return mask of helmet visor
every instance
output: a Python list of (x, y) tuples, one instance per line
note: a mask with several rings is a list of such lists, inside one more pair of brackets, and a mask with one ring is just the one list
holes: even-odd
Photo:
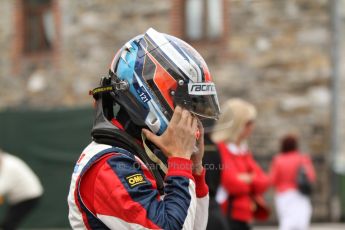
[(220, 109), (217, 95), (214, 83), (210, 82), (205, 83), (191, 83), (180, 85), (177, 88), (174, 98), (175, 105), (179, 105), (194, 114), (205, 118), (218, 119), (220, 113)]

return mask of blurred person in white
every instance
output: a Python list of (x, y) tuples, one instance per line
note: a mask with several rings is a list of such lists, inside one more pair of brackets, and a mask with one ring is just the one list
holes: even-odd
[(279, 230), (305, 230), (309, 229), (310, 221), (312, 213), (312, 208), (310, 200), (311, 190), (311, 186), (316, 178), (314, 168), (311, 160), (309, 156), (300, 152), (298, 148), (298, 140), (296, 135), (292, 134), (288, 134), (281, 139), (281, 149), (279, 154), (275, 156), (271, 165), (270, 175), (272, 184), (275, 190), (275, 203), (279, 221)]
[(17, 157), (0, 150), (0, 204), (6, 200), (8, 205), (5, 216), (0, 225), (0, 229), (5, 230), (13, 230), (18, 228), (18, 227), (27, 216), (37, 205), (43, 193), (43, 188), (38, 178), (26, 163)]

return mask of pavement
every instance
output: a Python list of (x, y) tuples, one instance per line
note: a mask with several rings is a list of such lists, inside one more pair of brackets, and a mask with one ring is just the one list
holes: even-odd
[[(308, 230), (345, 230), (345, 223), (314, 223), (316, 224), (312, 224), (310, 229)], [(253, 230), (278, 230), (278, 227), (276, 226), (257, 226), (259, 227), (254, 227)]]

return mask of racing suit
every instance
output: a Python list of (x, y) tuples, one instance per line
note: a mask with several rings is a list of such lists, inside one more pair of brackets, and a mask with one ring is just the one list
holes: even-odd
[(192, 161), (174, 156), (168, 159), (168, 171), (165, 177), (164, 195), (160, 196), (157, 187), (155, 179), (146, 165), (136, 156), (124, 149), (92, 142), (82, 153), (74, 169), (68, 197), (69, 211), (69, 220), (73, 229), (186, 229), (190, 230), (195, 229), (199, 230), (206, 229), (209, 203), (208, 188), (205, 182), (205, 171), (200, 175), (192, 175)]

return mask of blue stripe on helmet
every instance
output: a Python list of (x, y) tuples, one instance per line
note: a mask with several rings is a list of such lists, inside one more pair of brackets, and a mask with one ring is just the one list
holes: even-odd
[(133, 96), (135, 96), (138, 102), (142, 104), (144, 108), (148, 109), (148, 106), (143, 102), (138, 93), (136, 87), (135, 89), (135, 85), (138, 85), (137, 81), (134, 75), (135, 73), (135, 67), (137, 60), (138, 47), (134, 41), (130, 45), (129, 51), (124, 50), (121, 52), (126, 52), (125, 56), (124, 57), (121, 55), (118, 66), (116, 72), (118, 77), (122, 80), (126, 80), (129, 84), (129, 90)]

